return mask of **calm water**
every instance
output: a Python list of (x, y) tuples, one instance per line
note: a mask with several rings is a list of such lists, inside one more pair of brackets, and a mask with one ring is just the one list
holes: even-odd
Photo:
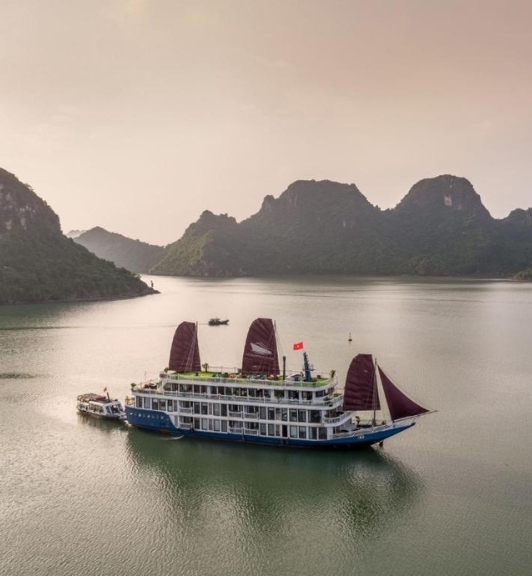
[[(0, 574), (5, 575), (294, 575), (528, 575), (532, 573), (532, 408), (532, 286), (504, 282), (331, 279), (207, 281), (153, 278), (162, 295), (118, 302), (0, 307)], [(356, 352), (372, 352), (390, 375), (418, 400), (438, 410), (413, 429), (385, 443), (385, 447), (361, 453), (331, 453), (244, 446), (196, 440), (170, 440), (110, 423), (88, 420), (75, 414), (75, 396), (108, 387), (112, 395), (124, 398), (131, 382), (155, 375), (167, 364), (170, 343), (176, 324), (186, 319), (205, 323), (210, 316), (229, 316), (230, 327), (199, 326), (202, 363), (231, 366), (239, 365), (247, 327), (256, 316), (274, 317), (289, 364), (298, 358), (290, 345), (301, 340), (318, 370), (336, 369), (341, 378)]]

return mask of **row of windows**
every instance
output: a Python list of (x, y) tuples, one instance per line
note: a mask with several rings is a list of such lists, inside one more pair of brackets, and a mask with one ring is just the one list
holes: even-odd
[[(320, 410), (309, 410), (264, 407), (248, 407), (246, 406), (243, 411), (244, 415), (256, 416), (261, 420), (269, 420), (286, 421), (304, 423), (320, 423)], [(199, 415), (209, 415), (227, 417), (242, 412), (242, 407), (237, 405), (199, 402), (182, 402), (181, 408), (186, 409), (192, 409), (193, 413)], [(136, 407), (157, 410), (172, 412), (179, 410), (178, 401), (137, 396), (136, 399)]]
[(249, 434), (257, 434), (262, 436), (292, 438), (295, 439), (327, 439), (327, 430), (324, 428), (317, 428), (302, 426), (293, 426), (259, 423), (247, 423), (243, 427), (241, 422), (235, 421), (225, 421), (206, 419), (201, 419), (183, 418), (183, 424), (192, 425), (195, 430), (210, 431), (216, 431)]

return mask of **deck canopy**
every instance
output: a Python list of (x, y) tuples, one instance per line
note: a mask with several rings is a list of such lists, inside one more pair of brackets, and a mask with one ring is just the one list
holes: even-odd
[(419, 405), (405, 395), (387, 376), (379, 366), (378, 369), (382, 385), (390, 413), (392, 421), (423, 414), (428, 412), (428, 410)]
[(170, 353), (169, 368), (177, 372), (199, 372), (201, 368), (196, 324), (192, 322), (182, 322), (177, 328), (175, 332)]
[(280, 374), (275, 328), (273, 321), (267, 318), (257, 318), (251, 325), (249, 329), (245, 345), (242, 363), (242, 374), (245, 376), (270, 375), (277, 376)]
[(351, 362), (346, 379), (344, 394), (344, 411), (380, 410), (380, 405), (376, 381), (375, 365), (371, 354), (358, 354)]

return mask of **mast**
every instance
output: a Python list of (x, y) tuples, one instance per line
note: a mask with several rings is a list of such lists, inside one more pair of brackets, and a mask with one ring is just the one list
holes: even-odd
[(311, 382), (311, 372), (307, 353), (305, 352), (303, 353), (304, 365), (304, 374), (305, 382)]
[(373, 368), (373, 397), (372, 401), (373, 405), (373, 414), (372, 425), (375, 426), (376, 422), (376, 405), (375, 401), (376, 397), (378, 398), (377, 382), (377, 378), (376, 374), (377, 370), (377, 360), (375, 357), (375, 360)]

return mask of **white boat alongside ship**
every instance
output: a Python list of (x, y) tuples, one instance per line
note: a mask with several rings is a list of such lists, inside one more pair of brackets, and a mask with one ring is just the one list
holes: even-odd
[(77, 397), (77, 405), (76, 407), (78, 412), (84, 414), (97, 418), (121, 421), (126, 419), (126, 414), (124, 409), (119, 400), (110, 398), (109, 394), (101, 395), (94, 393), (85, 393)]
[(271, 319), (259, 318), (252, 323), (247, 336), (241, 369), (202, 370), (199, 351), (196, 323), (184, 322), (178, 326), (172, 344), (169, 366), (157, 380), (135, 385), (126, 403), (127, 422), (138, 428), (174, 435), (286, 446), (333, 448), (354, 448), (378, 443), (413, 426), (419, 416), (430, 412), (407, 397), (386, 375), (369, 354), (358, 354), (351, 363), (346, 381), (344, 394), (337, 392), (338, 381), (334, 371), (329, 375), (312, 377), (307, 355), (303, 353), (304, 368), (301, 373), (287, 374), (284, 357), (282, 370), (279, 365), (275, 327)]

